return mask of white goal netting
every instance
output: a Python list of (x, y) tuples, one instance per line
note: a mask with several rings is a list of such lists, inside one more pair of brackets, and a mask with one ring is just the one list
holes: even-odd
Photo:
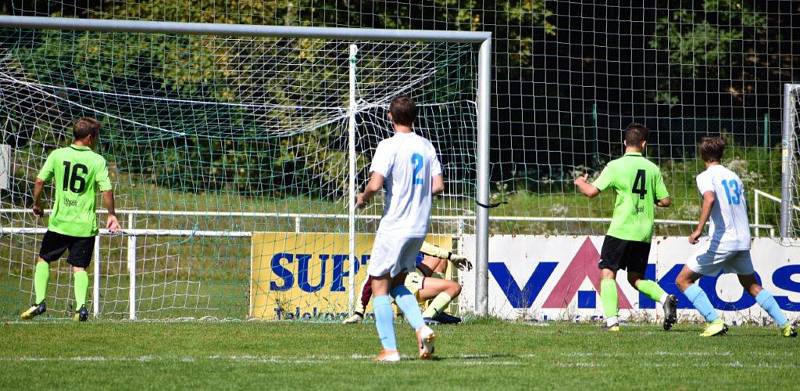
[[(386, 114), (389, 101), (398, 94), (410, 94), (419, 104), (418, 132), (434, 141), (444, 165), (447, 191), (435, 204), (432, 233), (454, 235), (474, 228), (477, 49), (471, 44), (399, 42), (350, 42), (331, 40), (130, 33), (79, 32), (7, 29), (0, 31), (0, 111), (6, 167), (3, 183), (0, 248), (0, 285), (3, 317), (12, 316), (32, 302), (32, 270), (45, 222), (24, 210), (30, 207), (33, 180), (50, 150), (71, 143), (71, 121), (80, 116), (93, 116), (103, 123), (98, 151), (108, 159), (124, 236), (101, 236), (99, 252), (99, 277), (99, 294), (89, 296), (102, 317), (128, 317), (133, 297), (137, 318), (214, 317), (244, 318), (251, 313), (273, 313), (275, 309), (256, 306), (279, 305), (289, 314), (298, 306), (294, 297), (273, 298), (269, 286), (303, 290), (319, 301), (318, 312), (329, 315), (343, 313), (340, 299), (325, 301), (334, 294), (347, 296), (349, 263), (342, 266), (340, 243), (311, 236), (282, 244), (259, 243), (297, 256), (277, 263), (251, 261), (252, 232), (348, 233), (348, 121), (350, 45), (356, 44), (356, 147), (357, 189), (363, 188), (371, 155), (380, 140), (392, 134)], [(52, 267), (47, 302), (50, 313), (59, 316), (72, 311), (71, 273), (63, 260)], [(377, 201), (357, 218), (357, 232), (374, 232), (381, 205)], [(267, 296), (267, 302), (253, 303), (253, 295)], [(319, 255), (303, 258), (312, 246)], [(49, 187), (43, 204), (51, 203)]]

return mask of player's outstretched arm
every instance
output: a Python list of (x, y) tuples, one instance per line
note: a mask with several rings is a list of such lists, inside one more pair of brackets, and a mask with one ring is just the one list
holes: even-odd
[(714, 191), (708, 191), (703, 194), (703, 198), (699, 220), (698, 224), (694, 232), (690, 235), (688, 239), (691, 244), (694, 244), (698, 242), (698, 238), (702, 235), (702, 232), (710, 215), (713, 204), (716, 198)]
[(370, 179), (365, 188), (363, 192), (357, 195), (356, 200), (356, 208), (363, 208), (371, 199), (374, 195), (376, 193), (382, 189), (384, 181), (384, 176), (381, 174), (376, 172), (372, 172)]
[(32, 208), (34, 215), (39, 216), (43, 216), (43, 210), (40, 204), (41, 195), (43, 190), (44, 185), (44, 181), (40, 178), (36, 178), (34, 185), (33, 194), (33, 204)]
[(458, 254), (455, 254), (445, 249), (425, 241), (420, 250), (423, 254), (451, 261), (460, 270), (472, 270), (472, 263), (465, 257)]
[(104, 206), (108, 211), (106, 227), (111, 233), (118, 231), (120, 228), (120, 226), (115, 213), (115, 207), (114, 200), (113, 191), (109, 190), (102, 193), (103, 202)]
[(426, 241), (424, 241), (420, 249), (423, 254), (428, 255), (439, 258), (449, 259), (450, 251), (440, 247), (432, 244)]
[(593, 198), (600, 194), (600, 190), (596, 187), (588, 182), (588, 173), (578, 177), (573, 181), (579, 191), (586, 196), (590, 198)]

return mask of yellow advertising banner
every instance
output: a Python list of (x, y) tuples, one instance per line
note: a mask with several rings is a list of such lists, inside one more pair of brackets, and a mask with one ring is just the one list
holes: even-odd
[[(348, 311), (348, 292), (350, 285), (350, 264), (347, 233), (301, 233), (279, 232), (254, 232), (252, 236), (251, 257), (250, 316), (270, 320), (296, 319), (333, 320), (346, 316)], [(375, 234), (357, 234), (355, 254), (356, 260), (355, 293), (356, 301), (360, 296), (360, 288), (366, 276), (367, 266)], [(447, 249), (452, 248), (452, 237), (448, 235), (427, 235), (428, 242)]]

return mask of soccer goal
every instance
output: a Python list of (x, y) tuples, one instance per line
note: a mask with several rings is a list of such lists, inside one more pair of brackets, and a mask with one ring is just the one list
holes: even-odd
[(798, 190), (800, 170), (800, 84), (784, 84), (782, 132), (782, 186), (780, 220), (780, 236), (783, 241), (789, 243), (800, 243), (800, 204), (800, 194)]
[[(370, 160), (378, 142), (392, 133), (387, 117), (388, 102), (400, 93), (412, 96), (420, 106), (416, 130), (433, 141), (444, 165), (447, 191), (434, 202), (430, 241), (474, 256), (478, 277), (475, 313), (486, 314), (487, 224), (489, 196), (490, 33), (474, 32), (286, 27), (0, 16), (0, 119), (4, 126), (0, 151), (1, 229), (0, 248), (2, 317), (13, 317), (32, 301), (32, 269), (46, 222), (29, 213), (32, 183), (48, 152), (71, 141), (70, 122), (81, 116), (94, 116), (103, 123), (98, 151), (108, 159), (123, 234), (97, 237), (90, 300), (95, 317), (152, 319), (193, 317), (333, 320), (347, 313), (353, 304), (380, 214), (380, 199), (361, 213), (353, 208), (355, 194), (365, 185)], [(50, 313), (60, 317), (72, 311), (71, 274), (64, 259), (52, 267), (47, 302)], [(458, 248), (466, 235), (475, 235), (476, 248)]]

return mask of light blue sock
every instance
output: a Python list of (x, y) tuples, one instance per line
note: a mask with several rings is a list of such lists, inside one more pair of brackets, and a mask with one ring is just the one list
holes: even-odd
[(705, 293), (697, 284), (692, 284), (682, 293), (691, 301), (693, 305), (701, 314), (705, 318), (708, 323), (718, 319), (718, 314)]
[(397, 350), (394, 326), (393, 323), (393, 314), (390, 296), (386, 295), (378, 296), (373, 298), (373, 309), (375, 317), (375, 322), (379, 338), (384, 349)]
[(423, 326), (424, 322), (419, 305), (414, 295), (404, 286), (401, 285), (394, 288), (391, 292), (395, 299), (395, 302), (402, 311), (406, 319), (412, 328), (416, 330)]
[(778, 326), (782, 327), (788, 323), (787, 319), (774, 298), (771, 293), (764, 289), (763, 288), (755, 298), (757, 302), (774, 320)]

